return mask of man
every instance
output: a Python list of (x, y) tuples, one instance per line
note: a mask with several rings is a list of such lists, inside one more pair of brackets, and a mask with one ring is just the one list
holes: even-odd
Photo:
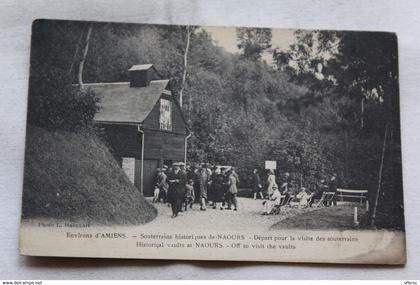
[(322, 179), (319, 183), (315, 182), (314, 181), (311, 185), (311, 189), (310, 190), (313, 196), (309, 203), (309, 207), (313, 207), (312, 206), (315, 200), (320, 201), (322, 197), (324, 191), (323, 190), (323, 186), (324, 180)]
[(195, 199), (195, 203), (201, 203), (201, 199), (200, 194), (201, 190), (200, 189), (200, 181), (199, 183), (200, 177), (200, 166), (196, 164), (192, 170), (192, 172), (191, 174), (194, 184), (193, 183), (194, 189)]
[(161, 192), (159, 185), (159, 181), (161, 170), (162, 172), (161, 168), (157, 168), (156, 173), (157, 171), (155, 182), (156, 180), (154, 187), (154, 194), (153, 198), (152, 203), (156, 203), (159, 202), (160, 198), (160, 190)]
[(188, 163), (187, 162), (186, 169), (187, 175), (187, 179), (190, 180), (190, 179), (194, 180), (195, 175), (193, 167)]
[(168, 197), (169, 185), (167, 181), (168, 174), (172, 172), (172, 168), (168, 167), (167, 165), (163, 165), (162, 169), (162, 173), (165, 174), (166, 180), (165, 179), (166, 186), (165, 191), (161, 191), (162, 196), (161, 200), (162, 199), (164, 203), (168, 203), (168, 207), (170, 207), (170, 205), (168, 201)]
[(166, 174), (164, 173), (164, 169), (159, 169), (158, 167), (158, 172), (156, 184), (156, 187), (158, 191), (155, 192), (155, 198), (157, 198), (155, 202), (159, 201), (162, 199), (164, 203), (166, 202), (166, 198), (168, 189), (167, 178)]
[(285, 193), (288, 192), (291, 180), (290, 178), (290, 174), (289, 172), (285, 172), (283, 179), (281, 188), (281, 192)]
[(179, 162), (177, 163), (180, 167), (180, 171), (185, 175), (187, 175), (186, 167), (184, 162)]
[(284, 196), (285, 194), (285, 198), (282, 203), (283, 203), (283, 205), (287, 203), (289, 200), (294, 194), (291, 188), (291, 182), (290, 173), (285, 171), (281, 187), (281, 192)]
[(228, 175), (226, 166), (221, 168), (221, 173), (223, 180), (222, 179), (223, 196), (222, 203), (222, 207), (225, 207), (226, 204), (228, 199), (228, 193), (227, 195), (228, 189)]
[(215, 172), (217, 168), (216, 166), (213, 166), (210, 171), (212, 171), (207, 173), (209, 174), (208, 179), (208, 192), (207, 199), (210, 203), (211, 200), (210, 207), (211, 205), (214, 209), (216, 208), (215, 201), (215, 190), (214, 184)]
[(181, 171), (181, 163), (173, 163), (173, 171), (168, 176), (169, 189), (168, 194), (169, 202), (172, 208), (172, 218), (177, 217), (179, 212), (182, 210), (182, 206), (184, 202), (185, 198), (186, 184), (186, 173)]
[(209, 175), (206, 167), (203, 165), (200, 170), (199, 176), (200, 196), (200, 201), (201, 205), (200, 210), (205, 211), (206, 211), (206, 202), (208, 197), (207, 188), (208, 190)]
[(236, 173), (236, 169), (233, 167), (231, 167), (231, 174), (234, 175), (237, 181), (237, 183), (238, 185), (240, 181), (239, 178), (238, 174)]
[(186, 185), (185, 203), (185, 211), (187, 211), (188, 206), (189, 206), (191, 210), (195, 199), (194, 186), (194, 184), (193, 179), (189, 179), (186, 181), (188, 181)]
[(264, 197), (262, 193), (262, 187), (261, 180), (260, 176), (258, 172), (258, 169), (254, 169), (253, 172), (253, 184), (254, 200), (258, 199), (257, 198), (258, 193), (261, 199), (264, 199)]
[(329, 206), (333, 205), (336, 206), (337, 204), (336, 198), (337, 186), (337, 174), (333, 173), (333, 174), (329, 182), (328, 186), (328, 190), (329, 192), (333, 192), (334, 194), (333, 198), (328, 202)]

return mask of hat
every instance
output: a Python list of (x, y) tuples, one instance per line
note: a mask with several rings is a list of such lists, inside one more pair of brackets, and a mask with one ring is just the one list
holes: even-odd
[(272, 189), (278, 189), (278, 185), (276, 184), (275, 183), (272, 187)]
[(161, 168), (165, 170), (169, 168), (168, 167), (167, 165), (163, 165), (163, 168)]

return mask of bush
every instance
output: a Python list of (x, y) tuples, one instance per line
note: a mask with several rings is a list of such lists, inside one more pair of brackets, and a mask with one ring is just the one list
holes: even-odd
[(31, 72), (28, 103), (28, 123), (51, 130), (55, 130), (59, 129), (63, 130), (74, 131), (92, 125), (94, 116), (99, 108), (97, 104), (98, 100), (95, 96), (94, 92), (88, 89), (82, 89), (77, 86), (71, 84), (70, 76), (60, 69), (48, 68), (33, 68)]

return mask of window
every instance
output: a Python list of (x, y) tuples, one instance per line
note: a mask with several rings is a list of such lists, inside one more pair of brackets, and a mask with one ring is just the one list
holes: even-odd
[(160, 125), (160, 129), (165, 130), (172, 130), (172, 115), (171, 117), (172, 110), (172, 106), (171, 101), (164, 99), (160, 99), (160, 116), (159, 121)]

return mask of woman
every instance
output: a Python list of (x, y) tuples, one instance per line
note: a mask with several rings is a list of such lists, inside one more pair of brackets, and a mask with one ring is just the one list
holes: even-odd
[(262, 192), (262, 188), (261, 179), (257, 169), (254, 169), (253, 172), (253, 182), (252, 184), (253, 188), (254, 200), (258, 199), (257, 198), (257, 195), (259, 195), (261, 199), (264, 199)]
[(281, 200), (282, 196), (276, 184), (273, 187), (273, 193), (269, 199), (268, 201), (263, 201), (264, 209), (263, 215), (269, 215), (273, 213), (276, 207), (280, 207), (281, 204)]
[(268, 184), (267, 191), (268, 198), (270, 198), (273, 193), (273, 189), (274, 185), (276, 185), (276, 179), (273, 170), (269, 170), (267, 181)]
[(295, 204), (300, 208), (304, 208), (309, 206), (309, 202), (312, 197), (312, 195), (305, 187), (301, 187), (301, 191), (295, 196), (296, 202), (295, 202), (291, 204)]
[(213, 199), (214, 204), (212, 209), (216, 209), (219, 205), (221, 211), (223, 209), (221, 205), (223, 201), (224, 195), (223, 176), (221, 172), (220, 168), (217, 168), (212, 175), (212, 183)]
[(232, 202), (234, 206), (234, 211), (237, 211), (238, 206), (237, 203), (237, 198), (238, 188), (237, 190), (238, 177), (234, 170), (232, 169), (228, 177), (228, 187), (229, 185), (228, 192), (229, 197), (228, 200), (228, 209), (230, 210), (231, 208)]
[(169, 184), (168, 198), (172, 208), (172, 218), (177, 217), (179, 212), (182, 210), (182, 206), (184, 201), (186, 188), (186, 173), (181, 171), (179, 163), (175, 163), (173, 168), (173, 172), (170, 173), (167, 180)]

